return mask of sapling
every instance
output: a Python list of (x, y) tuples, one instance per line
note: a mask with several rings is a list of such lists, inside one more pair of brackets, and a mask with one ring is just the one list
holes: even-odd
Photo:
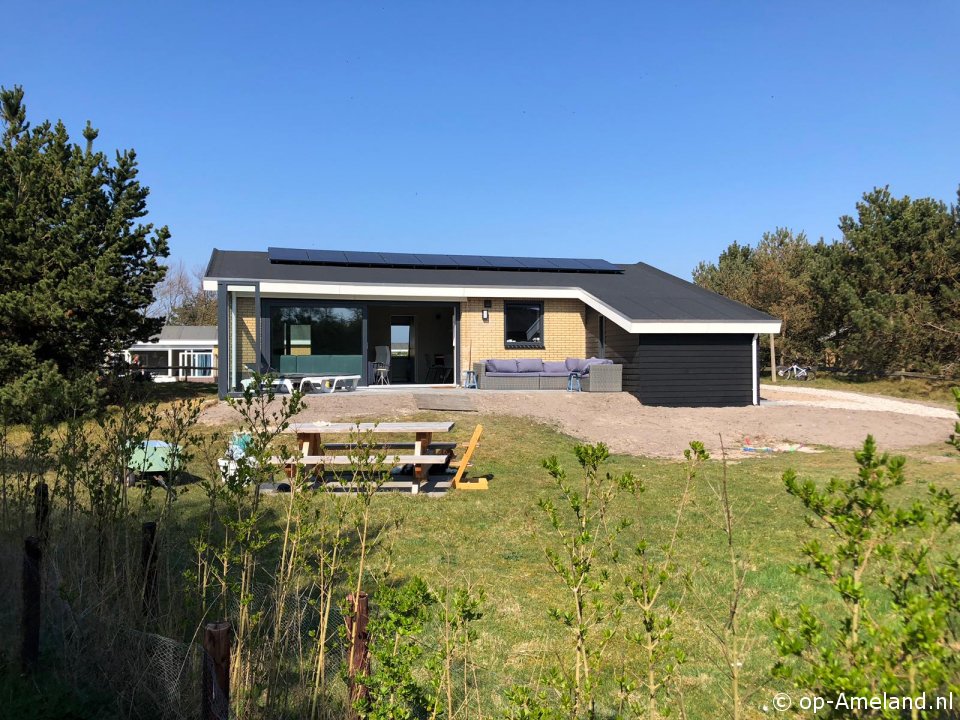
[[(343, 486), (353, 493), (354, 503), (352, 515), (357, 544), (356, 568), (354, 572), (352, 597), (357, 601), (363, 589), (369, 552), (381, 539), (380, 533), (371, 534), (370, 520), (373, 499), (390, 477), (386, 452), (377, 445), (372, 430), (351, 433), (351, 445), (348, 455), (352, 469), (347, 480), (342, 472), (337, 478)], [(347, 671), (351, 684), (350, 703), (355, 706), (362, 697), (365, 687), (361, 676), (363, 668), (354, 666), (356, 655), (352, 650), (358, 643), (359, 623), (353, 622), (348, 639), (350, 650)], [(347, 607), (346, 614), (356, 614), (356, 607)]]
[[(635, 716), (653, 720), (662, 716), (661, 702), (678, 682), (679, 667), (685, 659), (681, 650), (676, 646), (673, 629), (674, 620), (681, 611), (684, 595), (689, 582), (689, 575), (681, 571), (675, 559), (684, 513), (692, 499), (692, 484), (700, 465), (710, 457), (703, 444), (695, 440), (685, 452), (685, 483), (675, 511), (674, 522), (669, 538), (659, 546), (655, 546), (644, 536), (634, 546), (634, 562), (624, 580), (628, 595), (639, 614), (639, 628), (627, 621), (626, 638), (640, 650), (641, 670), (635, 681), (622, 672), (620, 697)], [(629, 701), (633, 689), (639, 685), (643, 690), (642, 701)]]
[[(960, 626), (960, 576), (955, 551), (960, 525), (960, 506), (951, 492), (931, 488), (930, 501), (897, 501), (897, 488), (905, 484), (905, 457), (880, 453), (871, 435), (855, 455), (859, 471), (849, 479), (833, 478), (824, 486), (800, 480), (791, 469), (783, 477), (786, 488), (811, 514), (806, 520), (818, 533), (801, 547), (805, 561), (795, 571), (821, 579), (833, 597), (826, 612), (802, 603), (794, 618), (777, 611), (771, 615), (782, 660), (774, 667), (774, 673), (815, 694), (831, 699), (880, 695), (916, 697), (926, 692), (931, 697), (960, 690), (957, 631)], [(822, 711), (829, 717), (864, 717), (868, 715), (837, 702)], [(922, 707), (884, 708), (873, 717), (903, 717), (902, 710), (912, 718), (923, 717)]]
[(363, 720), (395, 720), (420, 716), (429, 705), (425, 692), (415, 680), (415, 671), (425, 650), (418, 640), (431, 616), (436, 599), (422, 579), (415, 577), (398, 585), (381, 582), (376, 591), (376, 612), (372, 613), (369, 625), (371, 672), (366, 675), (358, 675), (355, 680), (367, 690), (355, 700), (354, 707)]
[(615, 476), (600, 469), (610, 456), (606, 444), (599, 443), (595, 445), (577, 444), (573, 450), (583, 473), (580, 482), (571, 481), (557, 458), (553, 456), (543, 461), (543, 466), (554, 480), (563, 501), (559, 506), (552, 498), (543, 498), (538, 502), (553, 530), (556, 544), (545, 548), (546, 557), (551, 568), (567, 589), (570, 602), (568, 607), (550, 609), (550, 616), (569, 630), (573, 646), (570, 667), (557, 667), (552, 675), (552, 683), (564, 712), (571, 718), (596, 717), (596, 693), (601, 679), (596, 674), (597, 666), (614, 633), (623, 599), (622, 592), (610, 590), (610, 565), (618, 560), (616, 538), (631, 522), (611, 517), (611, 505), (622, 492), (636, 492), (641, 485), (630, 472)]
[[(751, 567), (743, 556), (737, 531), (737, 514), (731, 494), (726, 449), (721, 435), (721, 470), (719, 479), (715, 481), (707, 477), (706, 484), (716, 498), (718, 511), (706, 518), (719, 528), (723, 542), (725, 567), (718, 568), (719, 575), (708, 580), (714, 585), (703, 600), (704, 626), (717, 648), (719, 654), (713, 659), (727, 682), (725, 693), (729, 717), (738, 720), (744, 716), (747, 700), (756, 688), (748, 693), (745, 681), (745, 668), (757, 641), (756, 636), (741, 626), (741, 619), (747, 598), (746, 583)], [(722, 588), (723, 600), (718, 603), (711, 599), (717, 588)]]
[[(290, 419), (303, 409), (302, 396), (297, 391), (290, 395), (278, 395), (270, 377), (256, 374), (240, 398), (228, 398), (228, 402), (239, 414), (242, 431), (249, 436), (244, 456), (236, 461), (236, 472), (224, 477), (223, 514), (220, 519), (223, 529), (223, 543), (211, 550), (219, 565), (218, 570), (224, 617), (230, 617), (236, 605), (235, 642), (232, 648), (231, 683), (237, 691), (239, 712), (249, 709), (252, 702), (264, 702), (263, 698), (253, 696), (257, 689), (269, 684), (263, 661), (264, 644), (271, 641), (260, 632), (264, 610), (255, 604), (254, 586), (258, 573), (261, 554), (276, 540), (276, 534), (265, 531), (264, 513), (260, 501), (260, 485), (274, 477), (276, 470), (270, 459), (276, 457), (294, 459), (294, 452), (281, 446), (283, 435), (289, 427)], [(270, 692), (266, 689), (266, 701), (272, 701)]]

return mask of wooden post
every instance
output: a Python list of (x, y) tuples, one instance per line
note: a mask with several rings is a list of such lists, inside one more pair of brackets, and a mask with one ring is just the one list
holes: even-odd
[(40, 624), (41, 616), (41, 540), (34, 535), (25, 539), (22, 578), (22, 625), (21, 666), (24, 673), (30, 673), (36, 669), (39, 657)]
[(49, 488), (47, 484), (43, 482), (39, 482), (34, 489), (35, 519), (35, 530), (38, 538), (45, 543), (48, 537), (49, 499)]
[(367, 687), (355, 680), (359, 676), (368, 675), (370, 662), (368, 645), (369, 637), (367, 630), (369, 616), (368, 593), (361, 592), (357, 600), (353, 594), (348, 595), (348, 601), (353, 611), (352, 615), (344, 618), (349, 638), (351, 642), (348, 669), (348, 677), (350, 705), (346, 717), (350, 720), (355, 720), (359, 717), (354, 707), (357, 700), (367, 696)]
[(156, 536), (157, 524), (151, 521), (142, 524), (141, 558), (143, 587), (142, 603), (144, 616), (150, 617), (156, 615), (158, 610), (157, 559), (158, 552)]
[(776, 384), (777, 378), (777, 370), (776, 355), (774, 334), (770, 333), (771, 367), (771, 381)]
[(228, 621), (219, 621), (206, 624), (204, 628), (203, 643), (205, 654), (203, 665), (202, 694), (202, 720), (226, 720), (229, 716), (230, 701), (229, 696), (231, 626)]

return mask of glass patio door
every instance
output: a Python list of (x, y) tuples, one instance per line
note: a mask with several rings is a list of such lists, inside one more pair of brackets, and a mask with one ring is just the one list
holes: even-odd
[(391, 344), (390, 349), (391, 360), (390, 367), (391, 382), (398, 382), (415, 383), (417, 379), (416, 372), (416, 350), (414, 320), (413, 316), (403, 315), (405, 316), (391, 316), (390, 333)]
[(272, 369), (286, 375), (322, 376), (327, 375), (363, 375), (363, 309), (359, 307), (322, 306), (292, 303), (271, 303), (269, 310), (269, 356)]

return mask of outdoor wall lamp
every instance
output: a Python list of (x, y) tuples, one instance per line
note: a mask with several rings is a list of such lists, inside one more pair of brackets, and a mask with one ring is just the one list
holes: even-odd
[(482, 312), (482, 320), (485, 322), (489, 320), (489, 313), (492, 306), (492, 300), (484, 300), (484, 306)]

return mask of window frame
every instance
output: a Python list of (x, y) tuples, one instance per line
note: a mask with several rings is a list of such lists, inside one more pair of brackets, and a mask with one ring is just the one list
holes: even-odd
[[(504, 300), (503, 307), (503, 340), (505, 349), (545, 349), (545, 304), (543, 300), (516, 299)], [(540, 341), (524, 342), (509, 341), (507, 334), (508, 330), (507, 323), (507, 316), (508, 310), (511, 305), (517, 305), (530, 306), (535, 305), (539, 307), (540, 319)]]

